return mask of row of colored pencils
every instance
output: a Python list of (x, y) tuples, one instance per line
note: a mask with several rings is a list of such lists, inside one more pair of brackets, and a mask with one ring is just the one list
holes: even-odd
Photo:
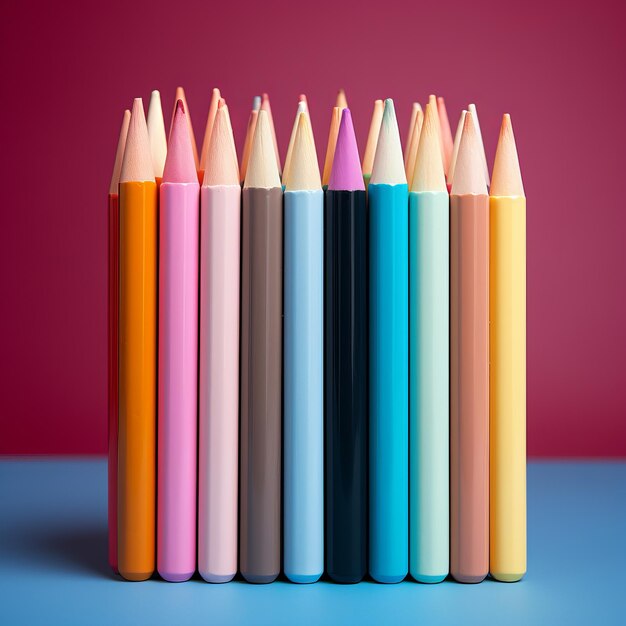
[(520, 580), (526, 571), (525, 387), (525, 197), (510, 116), (503, 117), (491, 182), (474, 105), (463, 111), (453, 140), (443, 99), (431, 96), (424, 111), (415, 103), (403, 154), (393, 100), (376, 100), (365, 154), (361, 163), (351, 117), (343, 92), (333, 108), (324, 168), (320, 175), (306, 97), (301, 95), (282, 172), (268, 95), (254, 99), (240, 167), (226, 101), (214, 89), (202, 149), (198, 155), (184, 92), (179, 87), (167, 139), (159, 93), (153, 92), (146, 120), (141, 98), (124, 115), (109, 197), (109, 555), (111, 566), (128, 580), (144, 580), (157, 570), (166, 581), (186, 581), (197, 570), (207, 582), (227, 582), (239, 571), (249, 582), (272, 582), (282, 570), (294, 582), (315, 582), (325, 571), (334, 582), (358, 582), (368, 573), (378, 582), (400, 582), (410, 573), (417, 582), (440, 582), (450, 573), (457, 581)]

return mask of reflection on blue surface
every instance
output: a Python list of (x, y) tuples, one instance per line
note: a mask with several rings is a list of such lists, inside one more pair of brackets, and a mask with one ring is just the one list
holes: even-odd
[(528, 577), (520, 583), (507, 584), (488, 581), (474, 587), (447, 581), (433, 587), (406, 581), (398, 585), (380, 585), (369, 581), (345, 587), (325, 581), (304, 587), (284, 581), (258, 587), (238, 580), (224, 585), (209, 585), (196, 577), (188, 583), (172, 584), (155, 579), (144, 583), (125, 583), (110, 573), (107, 565), (106, 466), (103, 460), (1, 460), (0, 465), (0, 624), (17, 624), (253, 624), (504, 624), (623, 624), (623, 595), (626, 582), (626, 463), (531, 463), (528, 472), (529, 506), (529, 540)]

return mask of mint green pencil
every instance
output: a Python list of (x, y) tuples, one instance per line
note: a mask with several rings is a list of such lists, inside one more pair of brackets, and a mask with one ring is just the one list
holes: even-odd
[(409, 570), (415, 580), (426, 583), (440, 582), (447, 576), (449, 569), (449, 198), (446, 185), (438, 133), (436, 112), (429, 103), (426, 109), (409, 196), (409, 277), (410, 343), (410, 480), (410, 531)]

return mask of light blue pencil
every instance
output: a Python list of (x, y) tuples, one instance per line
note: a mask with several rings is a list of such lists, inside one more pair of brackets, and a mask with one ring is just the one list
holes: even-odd
[(379, 582), (391, 583), (403, 580), (408, 572), (408, 354), (408, 192), (398, 127), (392, 99), (385, 102), (373, 168), (368, 187), (370, 222), (370, 499), (370, 575)]
[(323, 194), (308, 113), (299, 112), (294, 143), (288, 170), (285, 174), (284, 215), (284, 563), (285, 574), (292, 582), (307, 583), (318, 580), (324, 569), (323, 408)]
[(431, 104), (427, 104), (409, 198), (410, 242), (410, 525), (410, 573), (418, 582), (433, 583), (442, 581), (449, 572), (449, 200), (444, 173), (436, 119)]

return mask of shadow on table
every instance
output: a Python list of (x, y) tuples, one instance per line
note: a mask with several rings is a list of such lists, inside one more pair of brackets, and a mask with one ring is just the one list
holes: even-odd
[(106, 527), (82, 527), (53, 528), (31, 537), (32, 550), (38, 550), (46, 563), (67, 572), (73, 572), (95, 575), (112, 579), (116, 577), (108, 565), (108, 535)]

